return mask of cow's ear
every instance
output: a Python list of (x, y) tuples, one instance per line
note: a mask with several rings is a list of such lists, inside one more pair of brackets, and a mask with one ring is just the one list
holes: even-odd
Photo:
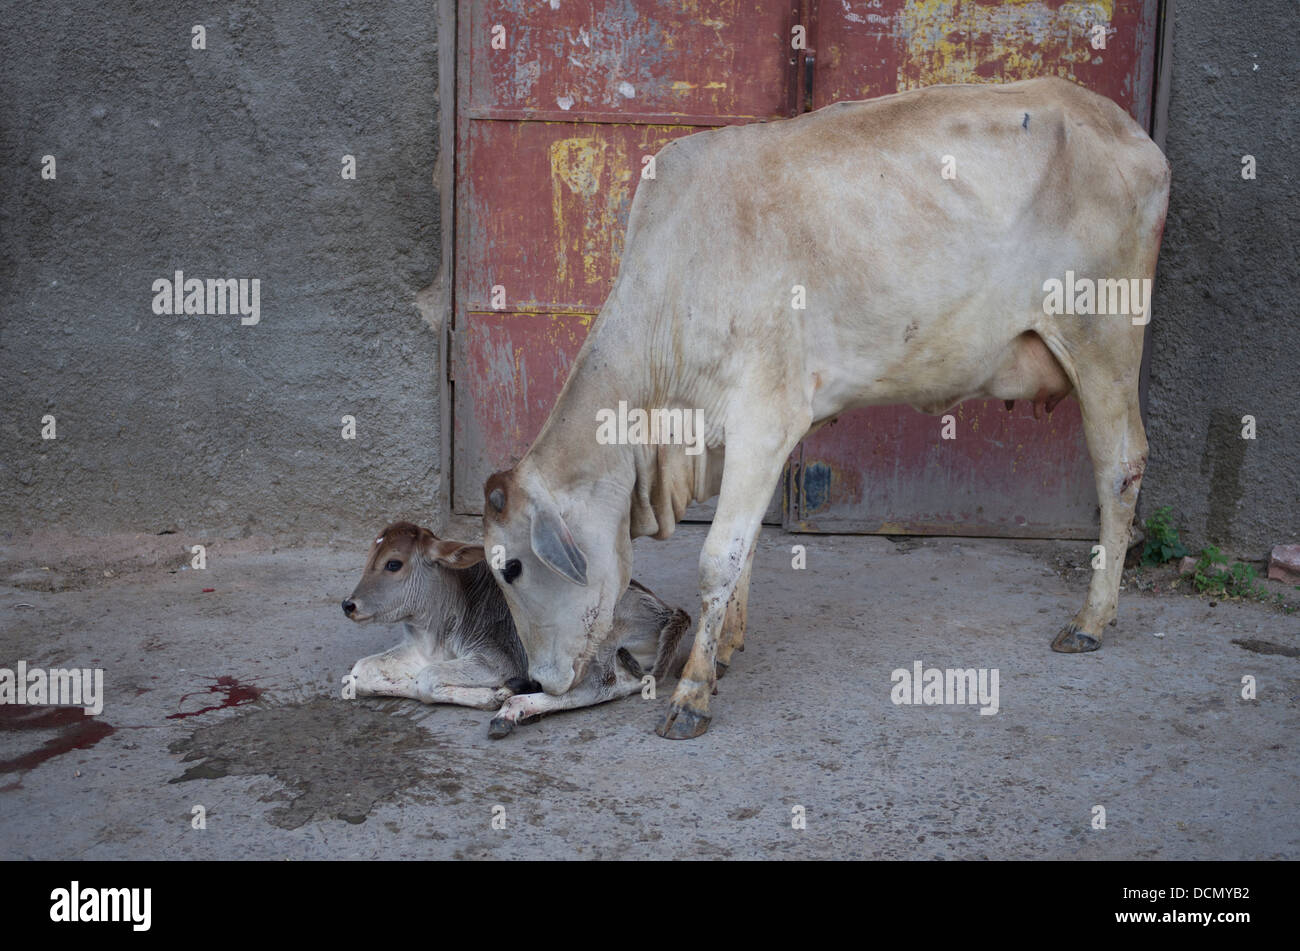
[(557, 510), (551, 506), (538, 504), (534, 508), (531, 523), (530, 541), (533, 552), (540, 560), (566, 579), (583, 586), (587, 584), (587, 562), (585, 556), (576, 544), (570, 531)]

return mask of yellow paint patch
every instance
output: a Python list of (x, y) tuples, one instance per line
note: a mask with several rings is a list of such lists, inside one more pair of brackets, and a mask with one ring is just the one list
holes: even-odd
[(1014, 0), (993, 6), (965, 3), (960, 0), (910, 0), (898, 17), (899, 31), (905, 42), (906, 56), (898, 68), (898, 91), (945, 83), (1005, 82), (1054, 74), (1073, 78), (1073, 65), (1088, 62), (1106, 52), (1092, 49), (1089, 32), (1094, 25), (1109, 25), (1114, 13), (1114, 0), (1074, 0), (1053, 8), (1041, 0)]
[[(559, 239), (556, 246), (558, 276), (561, 287), (569, 281), (569, 255), (578, 251), (582, 235), (571, 235), (566, 222), (566, 207), (577, 195), (579, 204), (591, 207), (592, 201), (600, 190), (606, 161), (606, 143), (597, 137), (573, 137), (558, 140), (549, 147), (552, 193), (552, 211), (556, 234)], [(591, 227), (583, 227), (589, 239), (587, 245), (582, 251), (585, 275), (590, 283), (597, 264), (590, 242)], [(590, 225), (586, 215), (583, 222), (584, 226)]]
[(703, 83), (694, 83), (683, 81), (674, 81), (671, 85), (672, 91), (679, 95), (683, 95), (691, 91), (698, 89), (714, 90), (727, 88), (727, 83), (723, 81), (711, 81)]
[(599, 188), (605, 161), (604, 143), (593, 137), (581, 137), (558, 140), (550, 146), (550, 162), (554, 182), (562, 182), (574, 193), (588, 197), (593, 196)]

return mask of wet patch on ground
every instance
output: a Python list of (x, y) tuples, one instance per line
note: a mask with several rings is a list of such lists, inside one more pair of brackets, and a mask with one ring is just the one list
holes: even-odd
[(317, 697), (298, 702), (272, 702), (265, 698), (241, 709), (240, 714), (198, 727), (187, 737), (170, 744), (169, 750), (191, 766), (169, 783), (217, 779), (232, 776), (268, 776), (284, 788), (261, 798), (263, 802), (282, 802), (266, 814), (269, 822), (283, 829), (296, 829), (311, 821), (337, 819), (357, 824), (364, 822), (377, 804), (403, 800), (423, 805), (453, 806), (468, 799), (504, 803), (562, 792), (579, 792), (580, 787), (546, 771), (502, 761), (495, 744), (486, 751), (467, 744), (460, 734), (446, 736), (426, 729), (423, 721), (448, 707), (428, 707), (408, 701), (371, 699), (343, 701), (330, 697)]
[(264, 797), (262, 801), (288, 800), (268, 812), (268, 821), (282, 829), (295, 829), (314, 819), (339, 819), (354, 823), (363, 823), (378, 802), (392, 800), (405, 791), (419, 788), (454, 793), (460, 786), (438, 775), (437, 738), (421, 727), (418, 719), (409, 712), (388, 710), (365, 703), (319, 698), (296, 704), (253, 706), (243, 714), (198, 727), (188, 737), (171, 744), (169, 750), (192, 765), (172, 783), (236, 776), (266, 775), (284, 785), (285, 792)]
[(1259, 639), (1233, 639), (1232, 643), (1254, 653), (1276, 655), (1290, 657), (1300, 657), (1300, 648), (1286, 646)]

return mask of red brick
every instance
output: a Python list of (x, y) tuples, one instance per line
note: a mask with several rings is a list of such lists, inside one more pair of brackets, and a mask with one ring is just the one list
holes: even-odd
[(1300, 584), (1300, 543), (1291, 545), (1280, 545), (1273, 548), (1271, 554), (1268, 571), (1268, 578), (1291, 584)]

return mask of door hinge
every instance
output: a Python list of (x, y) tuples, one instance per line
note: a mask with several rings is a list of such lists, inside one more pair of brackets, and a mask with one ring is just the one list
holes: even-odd
[(456, 365), (459, 354), (458, 345), (458, 332), (453, 328), (449, 328), (447, 336), (447, 351), (445, 356), (447, 376), (447, 380), (454, 382), (456, 378)]

